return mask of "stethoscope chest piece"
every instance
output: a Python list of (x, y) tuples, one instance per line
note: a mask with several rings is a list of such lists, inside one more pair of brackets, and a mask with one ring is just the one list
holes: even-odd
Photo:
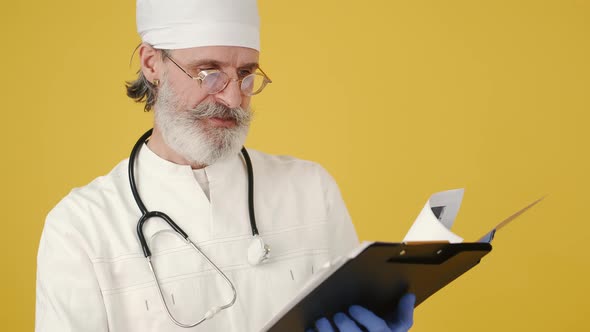
[(258, 265), (266, 261), (270, 258), (270, 249), (268, 245), (264, 243), (263, 239), (260, 236), (256, 235), (251, 240), (247, 253), (248, 263), (253, 266)]

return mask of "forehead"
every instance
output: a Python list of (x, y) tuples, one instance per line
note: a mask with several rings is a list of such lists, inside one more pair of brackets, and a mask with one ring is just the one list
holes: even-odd
[(258, 63), (259, 59), (259, 51), (250, 48), (233, 46), (205, 46), (203, 47), (198, 47), (173, 50), (172, 55), (176, 58), (187, 64), (194, 64), (205, 61), (213, 61), (222, 65), (222, 66), (235, 67), (240, 67), (249, 64)]

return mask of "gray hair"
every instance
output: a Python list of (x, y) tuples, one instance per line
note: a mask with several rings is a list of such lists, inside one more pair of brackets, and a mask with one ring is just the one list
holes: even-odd
[[(134, 101), (138, 103), (145, 102), (144, 109), (145, 112), (149, 112), (153, 107), (156, 101), (158, 89), (157, 86), (147, 80), (140, 68), (137, 72), (138, 76), (136, 80), (130, 81), (125, 82), (127, 96), (134, 100)], [(164, 55), (169, 55), (171, 51), (163, 49), (156, 49)], [(136, 50), (140, 47), (138, 46)]]

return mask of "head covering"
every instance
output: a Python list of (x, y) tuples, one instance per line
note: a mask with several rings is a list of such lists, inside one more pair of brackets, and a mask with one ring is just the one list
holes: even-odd
[(136, 9), (137, 30), (143, 42), (147, 43), (158, 49), (177, 49), (204, 46), (240, 46), (260, 50), (259, 29), (259, 19), (256, 0), (137, 0)]

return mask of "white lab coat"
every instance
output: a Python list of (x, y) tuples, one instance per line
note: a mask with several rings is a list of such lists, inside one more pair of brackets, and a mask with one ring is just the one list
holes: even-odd
[[(136, 176), (140, 194), (147, 208), (167, 213), (233, 282), (237, 291), (236, 304), (190, 331), (258, 331), (301, 287), (325, 262), (348, 252), (359, 243), (337, 186), (331, 176), (316, 163), (250, 151), (254, 171), (255, 207), (258, 229), (265, 242), (270, 246), (272, 257), (267, 263), (252, 267), (247, 262), (247, 249), (252, 237), (248, 216), (246, 167), (239, 154), (206, 168), (210, 191), (210, 202), (195, 179), (190, 167), (173, 164), (160, 158), (145, 146), (140, 151), (136, 165)], [(38, 259), (36, 306), (36, 331), (109, 331), (113, 332), (152, 331), (188, 331), (173, 324), (165, 312), (137, 238), (136, 227), (140, 214), (130, 190), (125, 159), (107, 175), (98, 178), (85, 187), (73, 190), (48, 215), (39, 248)], [(152, 244), (153, 257), (168, 305), (182, 323), (196, 322), (210, 307), (225, 304), (231, 297), (231, 291), (211, 268), (190, 249), (179, 246), (177, 241), (158, 232), (170, 229), (160, 219), (150, 219), (144, 228), (146, 239), (153, 239), (155, 233), (164, 235)]]

